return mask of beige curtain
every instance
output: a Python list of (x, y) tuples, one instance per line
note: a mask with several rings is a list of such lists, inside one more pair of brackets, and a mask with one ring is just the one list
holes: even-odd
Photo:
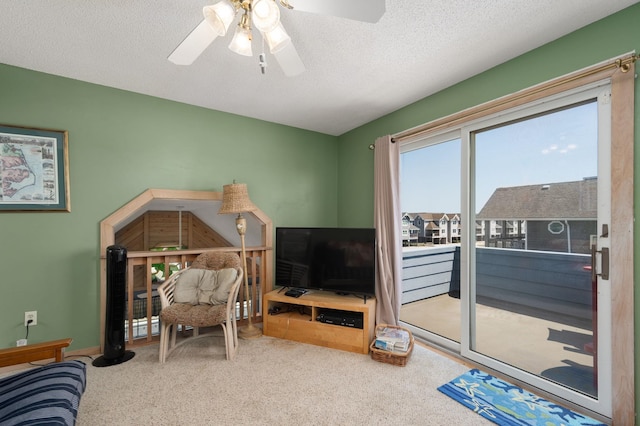
[(376, 261), (376, 297), (377, 301), (376, 314), (376, 323), (381, 324), (398, 325), (401, 300), (401, 280), (402, 262), (401, 239), (401, 218), (399, 189), (399, 144), (393, 143), (390, 136), (385, 136), (377, 139), (375, 145), (374, 180), (374, 221), (378, 245)]

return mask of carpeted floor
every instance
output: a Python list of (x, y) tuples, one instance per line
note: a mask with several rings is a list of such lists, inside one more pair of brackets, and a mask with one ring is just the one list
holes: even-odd
[(77, 425), (218, 425), (223, 424), (246, 425), (386, 425), (391, 424), (414, 425), (482, 425), (491, 423), (439, 392), (438, 387), (465, 372), (468, 368), (417, 344), (406, 366), (402, 367), (374, 361), (368, 356), (262, 336), (253, 340), (242, 340), (235, 360), (225, 361), (222, 338), (203, 338), (181, 347), (169, 357), (164, 365), (158, 364), (158, 349), (156, 345), (135, 349), (136, 355), (132, 360), (116, 366), (97, 368), (87, 363), (87, 388), (80, 405)]

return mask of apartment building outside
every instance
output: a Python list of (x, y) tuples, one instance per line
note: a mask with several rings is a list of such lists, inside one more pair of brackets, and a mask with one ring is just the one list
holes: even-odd
[[(476, 216), (475, 227), (475, 239), (478, 244), (490, 247), (521, 249), (575, 253), (590, 253), (591, 237), (596, 234), (597, 198), (597, 178), (586, 178), (579, 181), (497, 188)], [(402, 216), (402, 238), (403, 246), (421, 245), (435, 245), (459, 243), (463, 232), (460, 213), (422, 212), (415, 213), (405, 212)]]

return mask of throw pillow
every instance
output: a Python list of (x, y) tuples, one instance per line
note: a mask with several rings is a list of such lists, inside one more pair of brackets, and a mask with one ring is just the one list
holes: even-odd
[(218, 271), (217, 278), (217, 284), (218, 284), (210, 298), (210, 303), (214, 305), (219, 304), (226, 304), (229, 294), (233, 285), (238, 277), (238, 273), (237, 269), (233, 268), (226, 268)]
[(226, 269), (214, 270), (204, 270), (201, 279), (198, 289), (198, 294), (197, 298), (199, 304), (209, 304), (213, 305), (226, 304), (229, 293), (238, 275), (236, 268), (224, 268)]
[(186, 303), (194, 305), (198, 305), (198, 291), (204, 270), (198, 269), (187, 269), (177, 278), (176, 285), (174, 292), (174, 303)]
[(218, 275), (218, 271), (214, 270), (201, 270), (202, 272), (201, 280), (199, 284), (197, 297), (198, 301), (198, 304), (211, 304), (211, 298), (215, 290), (218, 285), (217, 279)]

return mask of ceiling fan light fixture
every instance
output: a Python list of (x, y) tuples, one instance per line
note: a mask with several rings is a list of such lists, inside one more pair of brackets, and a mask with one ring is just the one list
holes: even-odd
[[(364, 22), (377, 23), (385, 12), (385, 0), (215, 0), (215, 4), (202, 7), (204, 18), (171, 53), (167, 59), (177, 65), (190, 65), (211, 45), (216, 38), (226, 36), (233, 21), (240, 17), (240, 23), (229, 46), (230, 50), (241, 55), (252, 56), (252, 20), (263, 38), (262, 42), (267, 41), (270, 51), (287, 77), (299, 75), (306, 70), (291, 38), (284, 29), (281, 22), (281, 8), (340, 17)], [(264, 50), (261, 50), (259, 63), (263, 73), (266, 65)]]
[(236, 14), (236, 7), (227, 0), (223, 0), (211, 6), (205, 6), (203, 9), (203, 14), (206, 20), (216, 33), (220, 36), (225, 36), (231, 23), (234, 19)]
[(263, 35), (267, 41), (269, 47), (272, 54), (278, 52), (291, 43), (291, 39), (280, 22), (279, 24), (272, 30), (268, 32), (263, 32)]
[(240, 22), (237, 27), (233, 38), (229, 45), (229, 49), (238, 54), (245, 56), (252, 56), (252, 50), (251, 46), (252, 38), (251, 28), (248, 16), (246, 13), (242, 17)]
[(257, 29), (263, 32), (269, 32), (276, 28), (280, 21), (280, 11), (278, 6), (274, 0), (254, 0), (252, 7), (252, 20)]

